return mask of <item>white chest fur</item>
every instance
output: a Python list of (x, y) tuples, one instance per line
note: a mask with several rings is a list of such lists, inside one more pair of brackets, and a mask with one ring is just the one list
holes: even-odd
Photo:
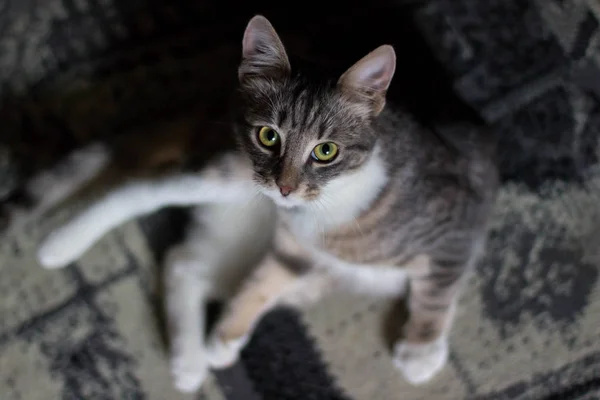
[(353, 173), (344, 175), (334, 179), (322, 188), (322, 192), (318, 201), (293, 209), (281, 209), (281, 216), (300, 246), (309, 251), (315, 260), (317, 267), (326, 269), (339, 280), (342, 285), (350, 290), (385, 296), (395, 296), (403, 294), (406, 287), (406, 274), (404, 270), (381, 265), (357, 265), (342, 260), (323, 250), (322, 242), (327, 231), (343, 224), (350, 223), (364, 210), (369, 207), (387, 181), (387, 172), (384, 165), (379, 157), (379, 151), (377, 147), (368, 161), (358, 170)]
[(351, 291), (386, 297), (403, 295), (406, 289), (406, 273), (403, 269), (382, 265), (356, 264), (342, 260), (326, 251), (320, 246), (327, 228), (318, 220), (319, 216), (315, 215), (310, 216), (310, 210), (293, 213), (286, 213), (285, 218), (288, 227), (300, 246), (310, 253), (315, 263), (315, 267), (326, 269), (342, 287)]

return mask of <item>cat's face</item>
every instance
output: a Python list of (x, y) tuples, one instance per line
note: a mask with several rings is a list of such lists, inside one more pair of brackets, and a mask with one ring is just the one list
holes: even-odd
[(308, 203), (334, 204), (335, 189), (343, 179), (361, 169), (372, 154), (377, 142), (376, 132), (372, 128), (372, 120), (379, 114), (385, 103), (385, 94), (395, 69), (395, 56), (391, 46), (382, 46), (362, 59), (340, 77), (337, 83), (329, 84), (314, 82), (291, 75), (288, 59), (282, 44), (269, 22), (264, 17), (255, 17), (250, 22), (244, 35), (243, 50), (243, 60), (239, 70), (241, 97), (240, 141), (253, 163), (256, 181), (262, 192), (270, 197), (279, 205), (285, 207), (301, 206)]
[(252, 91), (246, 94), (248, 100), (244, 110), (243, 146), (253, 162), (255, 179), (262, 191), (282, 206), (294, 206), (313, 201), (328, 202), (327, 188), (336, 178), (351, 173), (361, 167), (371, 154), (376, 142), (369, 118), (358, 114), (335, 88), (324, 89), (311, 86), (309, 82), (290, 79), (278, 83), (272, 82), (261, 91)]

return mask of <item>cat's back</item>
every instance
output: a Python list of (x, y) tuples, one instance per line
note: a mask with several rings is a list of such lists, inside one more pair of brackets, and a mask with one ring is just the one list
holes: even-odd
[(388, 238), (388, 252), (399, 258), (413, 256), (423, 249), (436, 253), (431, 247), (444, 247), (444, 242), (453, 243), (457, 235), (464, 238), (466, 246), (473, 234), (481, 231), (486, 225), (498, 190), (498, 174), (494, 155), (495, 151), (494, 142), (490, 132), (471, 123), (458, 123), (435, 130), (424, 125), (404, 114), (388, 110), (383, 114), (380, 122), (381, 154), (387, 165), (389, 180), (377, 198), (359, 220), (362, 225), (377, 226), (382, 236)]
[(477, 196), (482, 197), (489, 201), (493, 199), (498, 186), (498, 173), (496, 157), (496, 139), (490, 129), (476, 122), (461, 120), (426, 126), (402, 111), (391, 107), (386, 107), (381, 116), (377, 127), (380, 131), (382, 155), (385, 159), (391, 176), (414, 181), (426, 181), (447, 182), (448, 185), (461, 187)]

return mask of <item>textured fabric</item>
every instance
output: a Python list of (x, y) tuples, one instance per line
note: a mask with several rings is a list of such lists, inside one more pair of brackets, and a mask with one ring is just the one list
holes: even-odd
[[(418, 0), (351, 2), (334, 16), (319, 12), (318, 2), (306, 1), (296, 8), (284, 2), (229, 2), (129, 0), (0, 0), (0, 199), (9, 195), (27, 175), (53, 163), (71, 149), (98, 138), (117, 137), (134, 129), (142, 131), (162, 120), (189, 116), (191, 107), (205, 106), (230, 87), (235, 71), (244, 24), (257, 11), (269, 17), (291, 51), (338, 72), (381, 43), (392, 43), (398, 51), (398, 66), (389, 97), (406, 105), (422, 119), (442, 128), (449, 119), (480, 117), (497, 131), (503, 184), (486, 253), (463, 297), (452, 336), (450, 363), (432, 383), (418, 388), (407, 385), (391, 365), (387, 336), (390, 304), (339, 294), (300, 314), (281, 308), (265, 318), (237, 367), (212, 375), (199, 398), (222, 399), (596, 399), (600, 397), (600, 164), (600, 136), (599, 3), (594, 0)], [(107, 236), (80, 261), (63, 271), (42, 271), (33, 260), (34, 246), (41, 234), (67, 216), (65, 212), (4, 234), (0, 239), (0, 399), (183, 399), (171, 387), (161, 322), (158, 265), (165, 248), (178, 239), (184, 217), (180, 213), (163, 212), (129, 224)]]
[[(2, 399), (166, 399), (187, 398), (176, 394), (171, 384), (164, 343), (159, 333), (152, 297), (155, 275), (155, 265), (142, 234), (136, 223), (130, 223), (105, 238), (77, 264), (59, 272), (41, 270), (33, 257), (35, 245), (41, 233), (47, 232), (50, 222), (64, 219), (64, 214), (50, 221), (39, 221), (11, 234), (10, 239), (2, 241), (0, 252), (0, 273), (2, 277), (2, 301), (0, 305), (0, 377)], [(211, 376), (204, 388), (203, 399), (224, 400), (221, 390)]]
[[(374, 303), (368, 299), (335, 297), (305, 314), (304, 319), (322, 349), (324, 357), (341, 386), (355, 399), (395, 399), (399, 393), (409, 399), (465, 398), (490, 399), (544, 398), (571, 386), (597, 379), (600, 368), (600, 338), (598, 334), (600, 323), (600, 286), (598, 282), (600, 259), (598, 230), (600, 226), (599, 191), (555, 186), (536, 196), (521, 186), (508, 185), (501, 192), (494, 221), (487, 256), (480, 264), (460, 304), (456, 324), (451, 336), (451, 356), (449, 365), (437, 379), (427, 386), (415, 388), (402, 381), (390, 366), (391, 360), (387, 346), (381, 335), (381, 322), (390, 317), (390, 304)], [(599, 176), (589, 181), (590, 187), (600, 187)], [(567, 201), (572, 211), (564, 208)]]

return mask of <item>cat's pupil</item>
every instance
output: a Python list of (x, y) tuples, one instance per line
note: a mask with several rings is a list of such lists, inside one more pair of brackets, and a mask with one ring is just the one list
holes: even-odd
[(268, 130), (267, 137), (268, 141), (271, 142), (275, 140), (275, 135), (274, 131), (270, 130), (269, 132)]
[(330, 145), (328, 144), (324, 144), (323, 146), (322, 144), (321, 150), (324, 155), (329, 155), (329, 154), (331, 151)]

